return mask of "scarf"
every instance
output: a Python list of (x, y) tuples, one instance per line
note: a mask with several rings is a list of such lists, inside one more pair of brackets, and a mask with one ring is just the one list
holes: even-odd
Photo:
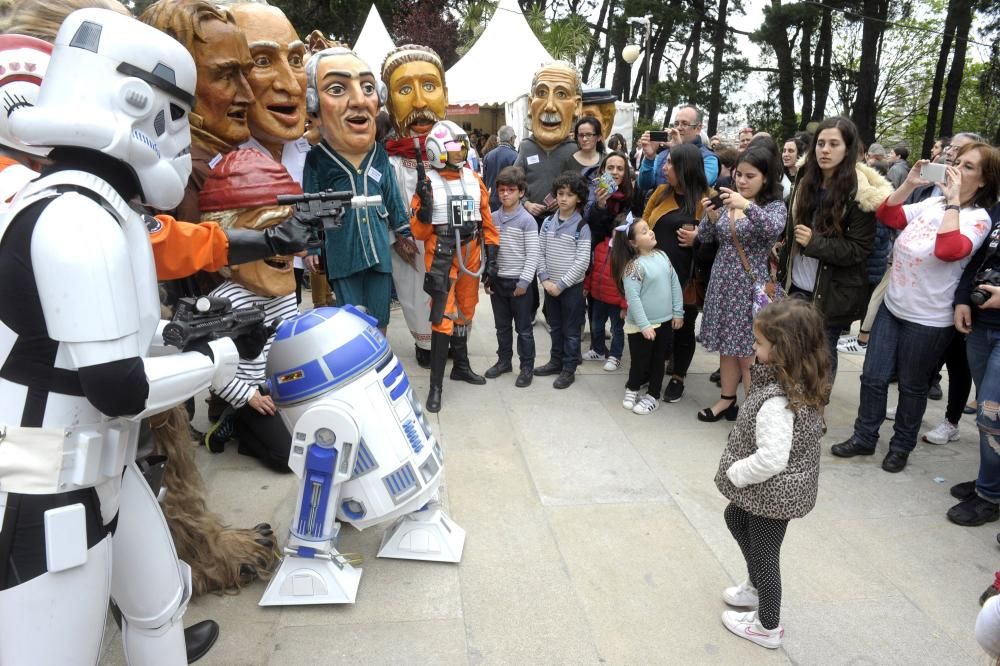
[[(395, 156), (413, 160), (417, 159), (416, 150), (414, 144), (414, 137), (407, 137), (405, 138), (391, 138), (385, 140), (385, 149), (389, 156)], [(419, 142), (421, 152), (425, 151), (426, 135), (416, 137)]]

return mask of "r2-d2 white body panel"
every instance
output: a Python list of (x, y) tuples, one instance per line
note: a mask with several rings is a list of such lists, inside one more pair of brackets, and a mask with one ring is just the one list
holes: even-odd
[(436, 500), (443, 469), (442, 454), (401, 364), (378, 329), (375, 320), (352, 307), (315, 309), (282, 323), (275, 336), (268, 357), (268, 376), (272, 397), (293, 436), (289, 467), (302, 479), (284, 562), (266, 590), (262, 605), (353, 602), (360, 574), (333, 546), (340, 529), (335, 518), (361, 529), (396, 520), (385, 534), (379, 556), (458, 562), (464, 545), (464, 531), (445, 515)]

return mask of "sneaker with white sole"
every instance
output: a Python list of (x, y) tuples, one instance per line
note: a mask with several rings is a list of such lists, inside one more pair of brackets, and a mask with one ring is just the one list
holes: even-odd
[(658, 405), (658, 398), (648, 393), (644, 395), (637, 401), (632, 409), (633, 413), (640, 415), (645, 415), (655, 410)]
[(756, 611), (744, 612), (729, 610), (722, 613), (722, 621), (726, 628), (736, 635), (769, 649), (775, 649), (781, 646), (783, 635), (783, 629), (780, 625), (774, 629), (766, 629), (759, 623)]
[(946, 444), (949, 442), (960, 440), (960, 434), (959, 427), (950, 423), (946, 418), (939, 424), (931, 430), (923, 435), (922, 440), (930, 444), (941, 445)]
[(861, 343), (856, 336), (850, 336), (847, 338), (841, 338), (838, 342), (837, 348), (839, 353), (858, 355), (866, 355), (867, 343)]
[(630, 410), (634, 408), (638, 399), (638, 391), (630, 390), (626, 388), (623, 399), (622, 404), (623, 408)]
[(602, 361), (606, 360), (606, 357), (592, 349), (591, 349), (581, 355), (584, 361)]
[(757, 608), (759, 603), (758, 591), (753, 587), (747, 579), (737, 586), (728, 587), (724, 590), (722, 595), (725, 603), (731, 606), (739, 608)]
[(613, 372), (618, 370), (620, 366), (620, 359), (616, 357), (609, 356), (606, 361), (602, 369), (607, 372)]

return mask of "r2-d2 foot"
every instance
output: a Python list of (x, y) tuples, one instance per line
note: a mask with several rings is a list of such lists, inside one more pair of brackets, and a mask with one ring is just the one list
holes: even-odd
[(339, 528), (336, 518), (361, 530), (374, 525), (393, 523), (384, 536), (379, 556), (458, 563), (463, 552), (465, 531), (445, 515), (437, 499), (443, 471), (443, 457), (419, 402), (415, 398), (405, 371), (371, 317), (350, 306), (315, 309), (281, 323), (268, 356), (268, 374), (272, 397), (293, 437), (289, 466), (302, 480), (286, 556), (260, 605), (331, 603), (353, 603), (361, 572), (333, 547)]

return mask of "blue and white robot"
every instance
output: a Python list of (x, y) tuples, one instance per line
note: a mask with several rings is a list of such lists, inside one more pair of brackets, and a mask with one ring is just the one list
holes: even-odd
[(267, 372), (271, 395), (293, 437), (289, 465), (301, 482), (283, 561), (268, 586), (259, 605), (293, 605), (354, 602), (362, 572), (335, 548), (342, 520), (359, 529), (394, 521), (384, 534), (378, 556), (457, 563), (462, 555), (466, 532), (446, 515), (437, 498), (443, 470), (442, 454), (404, 370), (370, 316), (350, 306), (313, 309), (279, 325), (268, 356)]

